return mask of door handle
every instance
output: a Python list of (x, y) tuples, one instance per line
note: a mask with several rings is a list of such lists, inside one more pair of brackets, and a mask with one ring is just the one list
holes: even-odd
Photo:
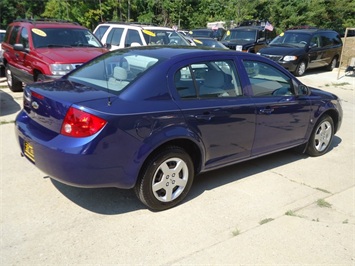
[(260, 108), (259, 113), (263, 114), (267, 114), (267, 115), (271, 114), (274, 110), (274, 108), (268, 107), (262, 109), (261, 110)]
[(198, 120), (202, 120), (209, 121), (214, 117), (214, 115), (210, 113), (206, 113), (206, 114), (197, 115), (193, 116)]

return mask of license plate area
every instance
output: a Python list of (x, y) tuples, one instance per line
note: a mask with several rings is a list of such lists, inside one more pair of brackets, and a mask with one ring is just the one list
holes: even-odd
[(32, 144), (28, 142), (25, 141), (24, 144), (24, 155), (28, 158), (33, 162), (35, 162), (34, 150)]

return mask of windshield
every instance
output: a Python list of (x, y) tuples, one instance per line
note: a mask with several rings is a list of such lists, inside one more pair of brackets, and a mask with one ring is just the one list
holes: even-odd
[(32, 35), (34, 46), (35, 48), (52, 47), (102, 47), (102, 45), (97, 39), (90, 31), (86, 29), (70, 28), (42, 28), (40, 29), (36, 28), (32, 28)]
[(223, 39), (224, 40), (228, 41), (228, 40), (247, 41), (255, 41), (256, 39), (256, 35), (257, 31), (243, 30), (235, 30), (233, 31), (228, 31), (225, 35)]
[(143, 75), (143, 73), (154, 65), (159, 61), (158, 58), (139, 55), (134, 51), (124, 51), (116, 50), (113, 52), (107, 53), (89, 62), (67, 76), (70, 81), (79, 83), (90, 87), (94, 87), (97, 89), (108, 91), (115, 94), (118, 94), (130, 84)]
[(228, 48), (218, 41), (214, 39), (209, 39), (205, 38), (207, 39), (193, 39), (197, 46), (204, 46), (208, 47), (217, 48), (230, 49)]
[(173, 30), (170, 31), (166, 30), (158, 30), (150, 29), (148, 30), (143, 30), (145, 40), (148, 45), (189, 45), (189, 42), (177, 32)]
[(0, 32), (0, 43), (4, 41), (3, 40), (5, 36), (5, 32)]
[(271, 41), (270, 46), (287, 46), (298, 47), (302, 48), (303, 47), (308, 46), (311, 38), (311, 35), (297, 32), (284, 32), (286, 33), (282, 33), (273, 40)]

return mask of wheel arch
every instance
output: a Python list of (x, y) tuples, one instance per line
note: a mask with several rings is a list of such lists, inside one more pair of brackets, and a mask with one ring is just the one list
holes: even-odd
[(339, 115), (337, 111), (333, 109), (330, 109), (328, 110), (321, 115), (318, 119), (318, 120), (325, 115), (329, 115), (332, 118), (334, 126), (334, 134), (338, 131), (339, 127)]
[(162, 150), (168, 148), (166, 147), (172, 146), (179, 147), (185, 150), (187, 154), (191, 157), (192, 163), (193, 161), (195, 175), (199, 173), (200, 172), (203, 158), (203, 154), (198, 144), (195, 142), (189, 139), (185, 138), (176, 138), (178, 139), (173, 139), (161, 144), (151, 151), (149, 155), (147, 156), (142, 164), (141, 168), (140, 168), (138, 177), (141, 176), (142, 172), (146, 166), (147, 162), (158, 153)]

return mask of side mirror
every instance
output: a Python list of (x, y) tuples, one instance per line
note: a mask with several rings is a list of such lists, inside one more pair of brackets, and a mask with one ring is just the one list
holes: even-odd
[(302, 84), (300, 84), (297, 89), (297, 95), (301, 96), (305, 96), (310, 94), (310, 90), (306, 85)]
[(21, 52), (25, 50), (23, 44), (17, 43), (16, 44), (15, 43), (13, 47), (15, 51), (21, 51)]
[(112, 46), (110, 43), (105, 43), (104, 46), (106, 49), (111, 50)]
[(295, 92), (296, 95), (299, 96), (305, 96), (310, 95), (310, 89), (305, 85), (301, 83), (298, 84), (295, 80), (292, 81)]

